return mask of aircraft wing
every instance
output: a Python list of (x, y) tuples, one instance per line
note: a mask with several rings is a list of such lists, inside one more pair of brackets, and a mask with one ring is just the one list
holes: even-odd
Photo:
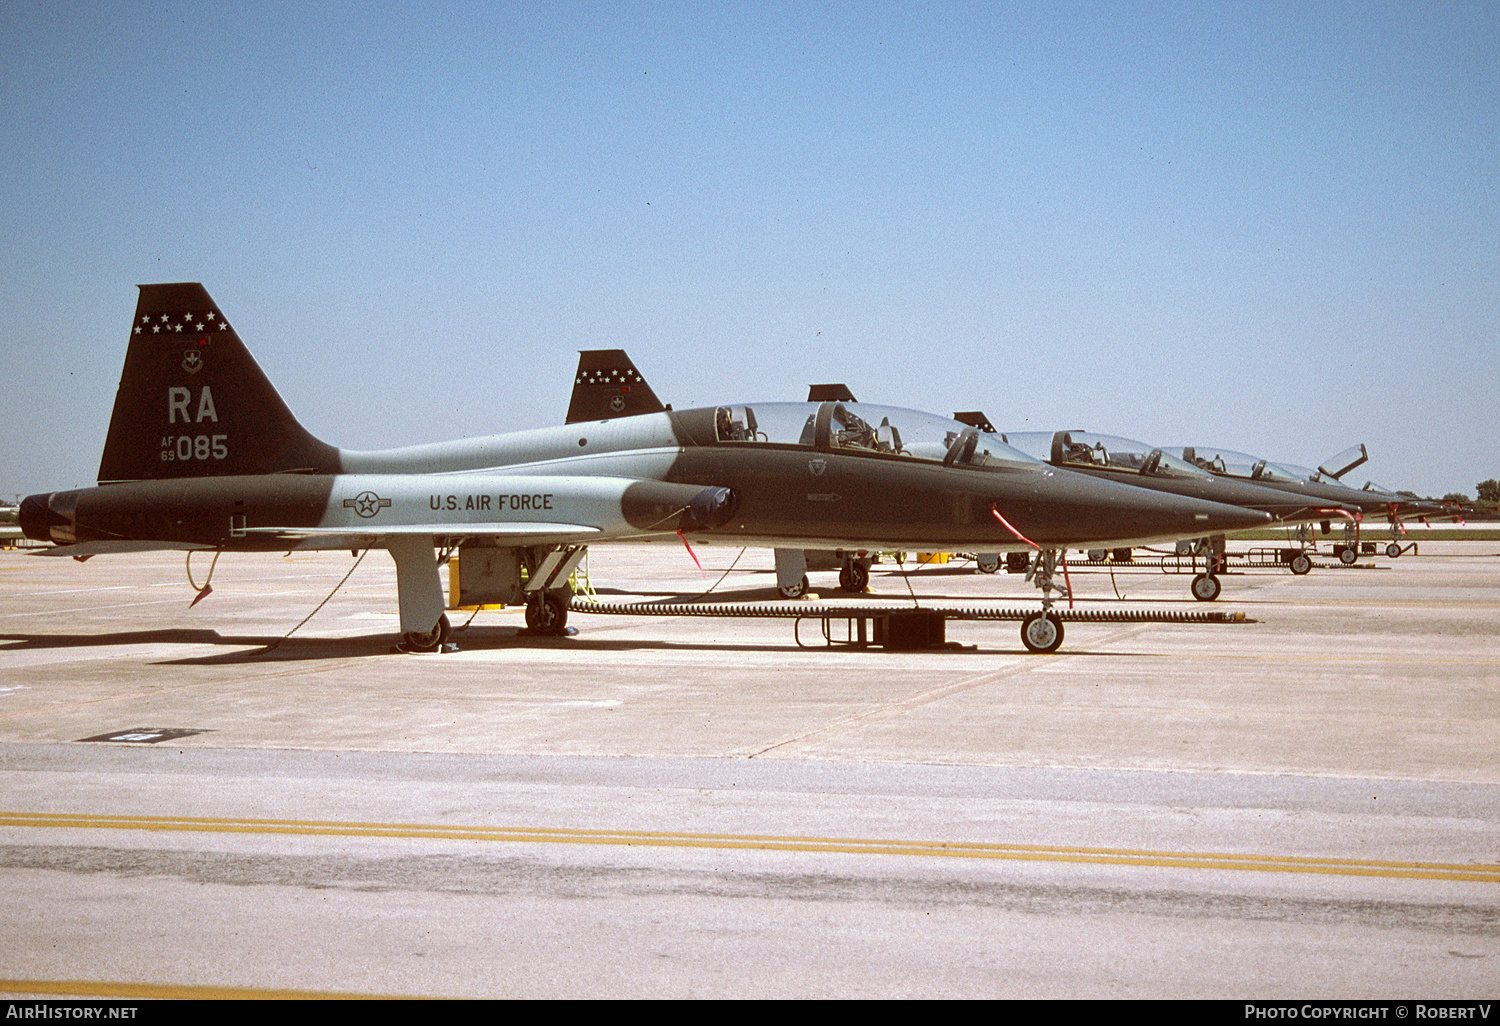
[[(582, 525), (532, 523), (470, 523), (397, 525), (366, 531), (336, 528), (273, 527), (248, 529), (245, 535), (282, 542), (289, 549), (379, 548), (381, 539), (401, 536), (446, 539), (494, 539), (497, 544), (512, 545), (580, 544), (595, 539), (602, 534), (601, 528)], [(159, 551), (214, 551), (221, 547), (206, 543), (118, 539), (90, 541), (29, 550), (29, 554), (54, 557), (67, 556), (75, 558)]]
[(494, 539), (503, 545), (539, 545), (563, 543), (585, 543), (604, 534), (598, 526), (536, 522), (470, 522), (390, 525), (377, 529), (361, 530), (344, 527), (312, 528), (251, 528), (246, 534), (282, 539), (308, 548), (380, 547), (377, 543), (382, 539), (394, 537), (429, 537), (441, 539)]

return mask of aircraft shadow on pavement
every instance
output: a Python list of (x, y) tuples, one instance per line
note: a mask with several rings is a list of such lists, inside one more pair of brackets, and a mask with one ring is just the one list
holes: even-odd
[(0, 634), (0, 652), (14, 652), (51, 649), (143, 645), (184, 644), (202, 644), (248, 646), (266, 646), (278, 640), (271, 636), (226, 636), (213, 629), (195, 629), (174, 628), (164, 629), (91, 634), (26, 634), (14, 633)]
[(269, 657), (302, 659), (319, 658), (342, 658), (387, 652), (390, 648), (390, 634), (331, 638), (287, 638), (271, 635), (244, 635), (222, 634), (218, 630), (176, 628), (96, 634), (0, 634), (0, 653), (55, 649), (130, 646), (194, 645), (233, 649), (210, 656), (159, 660), (162, 665), (183, 665), (259, 661)]
[[(0, 634), (0, 653), (58, 649), (125, 646), (192, 645), (228, 649), (210, 654), (154, 660), (159, 664), (179, 666), (309, 661), (368, 658), (399, 653), (389, 632), (331, 637), (297, 637), (221, 634), (218, 630), (175, 628), (98, 634)], [(450, 642), (458, 652), (481, 652), (523, 648), (536, 651), (578, 649), (605, 652), (650, 651), (702, 651), (774, 653), (792, 650), (827, 651), (865, 651), (876, 654), (888, 651), (879, 645), (856, 646), (836, 637), (834, 643), (826, 645), (819, 629), (803, 626), (800, 644), (791, 622), (786, 621), (784, 636), (772, 641), (752, 642), (721, 640), (700, 641), (623, 637), (611, 630), (607, 634), (571, 633), (566, 636), (540, 636), (512, 626), (474, 625), (454, 629)], [(1007, 632), (979, 642), (937, 646), (922, 653), (934, 656), (952, 653), (996, 655), (1025, 654)], [(1150, 653), (1069, 649), (1062, 655), (1146, 655)], [(449, 653), (401, 653), (404, 658), (428, 659)], [(617, 618), (579, 614), (580, 618), (602, 624)], [(735, 594), (737, 602), (762, 593), (760, 589)]]

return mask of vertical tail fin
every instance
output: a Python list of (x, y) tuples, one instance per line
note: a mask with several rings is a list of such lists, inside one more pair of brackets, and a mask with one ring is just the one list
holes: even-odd
[(845, 383), (825, 383), (809, 385), (808, 402), (834, 401), (839, 402), (858, 402)]
[(200, 283), (142, 285), (98, 477), (100, 484), (121, 481), (297, 472), (337, 473), (339, 450), (316, 439), (300, 425)]
[(565, 423), (612, 418), (662, 412), (666, 409), (623, 350), (581, 351), (577, 374)]
[(982, 411), (960, 411), (953, 414), (954, 419), (962, 423), (975, 427), (980, 431), (992, 434), (998, 434), (993, 425)]

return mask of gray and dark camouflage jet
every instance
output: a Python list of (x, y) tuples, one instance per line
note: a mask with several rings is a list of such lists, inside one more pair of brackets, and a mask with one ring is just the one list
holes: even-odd
[(577, 420), (562, 426), (379, 451), (341, 450), (314, 437), (296, 420), (202, 285), (186, 283), (142, 286), (96, 487), (28, 496), (18, 516), (27, 537), (56, 543), (50, 554), (78, 556), (147, 550), (280, 551), (295, 549), (385, 549), (395, 561), (402, 637), (408, 650), (439, 649), (448, 634), (438, 552), (462, 552), (462, 566), (484, 566), (485, 601), (525, 602), (528, 624), (540, 633), (560, 632), (567, 613), (568, 578), (589, 544), (618, 540), (825, 548), (987, 548), (994, 551), (1136, 539), (1142, 542), (1256, 527), (1270, 520), (1265, 513), (1116, 486), (1009, 458), (963, 425), (932, 415), (834, 402), (714, 407), (597, 419), (591, 402), (610, 408), (650, 394), (643, 382), (601, 378), (581, 383)]
[[(1261, 510), (1282, 523), (1310, 522), (1327, 518), (1335, 508), (1352, 514), (1358, 507), (1345, 503), (1323, 502), (1251, 482), (1211, 474), (1149, 444), (1119, 437), (1076, 431), (999, 433), (999, 437), (1009, 444), (1052, 465), (1135, 486)], [(965, 422), (976, 414), (958, 413), (955, 418)]]
[[(1166, 449), (1184, 461), (1219, 476), (1239, 479), (1331, 505), (1354, 507), (1358, 511), (1344, 519), (1346, 538), (1341, 554), (1342, 562), (1353, 563), (1357, 558), (1361, 521), (1367, 515), (1390, 516), (1393, 531), (1397, 530), (1399, 522), (1389, 497), (1376, 492), (1352, 488), (1340, 483), (1335, 475), (1325, 470), (1318, 471), (1277, 463), (1255, 456), (1211, 446), (1174, 446)], [(1343, 468), (1342, 473), (1361, 463), (1361, 459)], [(1324, 534), (1329, 530), (1329, 521), (1323, 521)]]
[[(1398, 540), (1406, 534), (1403, 518), (1414, 517), (1425, 521), (1432, 518), (1462, 518), (1462, 510), (1444, 502), (1399, 493), (1368, 481), (1358, 492), (1367, 499), (1360, 506), (1361, 517), (1377, 514), (1385, 516), (1394, 540), (1386, 548), (1387, 555), (1395, 559), (1404, 551)], [(1341, 481), (1345, 474), (1368, 461), (1368, 453), (1364, 444), (1357, 444), (1322, 462), (1316, 470), (1291, 463), (1278, 462), (1262, 473), (1281, 474), (1289, 473), (1310, 484), (1352, 488)], [(1354, 549), (1346, 545), (1342, 558), (1347, 562), (1354, 561)], [(1241, 461), (1256, 458), (1233, 454), (1218, 454), (1222, 460), (1236, 455)], [(1357, 527), (1348, 531), (1351, 539), (1357, 540), (1359, 531)]]
[[(1212, 474), (1152, 445), (1119, 437), (1076, 431), (1000, 433), (1000, 439), (1055, 466), (1126, 484), (1240, 506), (1269, 513), (1279, 524), (1297, 525), (1325, 521), (1332, 517), (1353, 518), (1360, 508), (1348, 502), (1334, 502), (1265, 486), (1249, 480)], [(1222, 591), (1218, 576), (1224, 564), (1225, 542), (1223, 534), (1199, 539), (1197, 550), (1205, 556), (1205, 572), (1194, 577), (1189, 590), (1198, 600), (1211, 601)], [(981, 412), (956, 413), (954, 417), (965, 422), (988, 421)], [(1312, 566), (1309, 560), (1290, 562), (1295, 571)]]

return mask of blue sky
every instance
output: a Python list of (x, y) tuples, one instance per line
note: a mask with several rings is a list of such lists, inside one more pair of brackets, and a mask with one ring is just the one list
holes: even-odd
[(1209, 444), (1308, 465), (1360, 441), (1372, 456), (1353, 476), (1436, 495), (1500, 474), (1500, 3), (679, 4), (675, 3), (284, 4), (0, 2), (0, 349), (1, 497), (93, 483), (139, 282), (202, 281), (307, 427), (336, 446), (375, 449), (561, 422), (579, 349), (625, 347), (664, 400), (679, 406), (804, 398), (807, 383), (845, 380), (862, 400), (943, 412), (982, 408), (1002, 430), (1082, 429), (1163, 443)]

